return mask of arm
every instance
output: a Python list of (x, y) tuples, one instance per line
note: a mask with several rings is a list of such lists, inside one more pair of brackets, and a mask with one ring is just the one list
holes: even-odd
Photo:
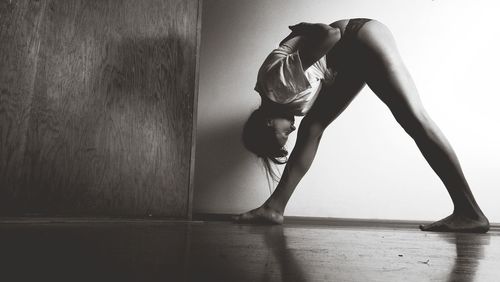
[(327, 34), (329, 32), (334, 29), (333, 27), (325, 24), (319, 23), (310, 23), (302, 22), (300, 23), (295, 25), (289, 26), (291, 33), (280, 42), (280, 46), (281, 45), (287, 41), (295, 37), (302, 36), (323, 36)]
[(326, 24), (320, 23), (310, 23), (302, 22), (300, 23), (289, 27), (291, 30), (300, 34), (310, 34), (325, 33), (335, 28), (331, 26)]
[(288, 46), (290, 49), (290, 53), (298, 51), (304, 71), (308, 68), (331, 50), (340, 39), (340, 30), (325, 24), (300, 23), (289, 28), (293, 31), (279, 44)]

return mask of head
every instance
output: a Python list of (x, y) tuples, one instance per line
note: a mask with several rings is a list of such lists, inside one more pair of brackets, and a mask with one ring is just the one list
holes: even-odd
[(296, 130), (294, 123), (295, 120), (293, 115), (291, 116), (275, 117), (271, 117), (266, 120), (266, 126), (272, 130), (273, 136), (280, 147), (283, 148), (286, 144), (288, 140), (288, 136), (294, 131)]
[(283, 112), (271, 110), (261, 107), (251, 114), (244, 127), (242, 139), (245, 147), (263, 160), (267, 171), (276, 180), (276, 176), (271, 167), (270, 162), (277, 164), (286, 164), (288, 152), (284, 147), (290, 134), (296, 129), (294, 125), (294, 115)]

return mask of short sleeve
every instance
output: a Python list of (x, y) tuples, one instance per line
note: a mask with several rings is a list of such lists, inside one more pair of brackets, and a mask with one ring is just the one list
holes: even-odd
[(271, 62), (265, 66), (265, 68), (259, 72), (259, 75), (255, 90), (271, 99), (272, 101), (283, 104), (289, 103), (295, 99), (296, 95), (311, 87), (309, 82), (304, 72), (298, 51), (290, 54), (275, 54), (276, 58)]

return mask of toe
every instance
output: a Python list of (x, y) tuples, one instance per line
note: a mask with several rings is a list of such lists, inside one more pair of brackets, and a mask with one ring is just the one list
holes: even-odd
[(432, 223), (426, 224), (422, 224), (419, 226), (422, 231), (429, 231), (436, 227), (437, 223), (438, 222), (434, 222)]
[(234, 217), (235, 222), (240, 223), (242, 223), (249, 220), (250, 217), (248, 213), (242, 213), (244, 214), (240, 214), (235, 216)]
[(437, 221), (426, 225), (420, 225), (420, 229), (423, 231), (440, 231), (446, 229), (445, 223), (441, 221)]

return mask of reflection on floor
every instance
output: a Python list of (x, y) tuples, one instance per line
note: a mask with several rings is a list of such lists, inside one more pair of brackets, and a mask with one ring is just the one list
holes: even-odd
[(264, 226), (238, 225), (226, 222), (194, 222), (123, 220), (119, 221), (89, 221), (82, 220), (71, 222), (0, 222), (0, 281), (91, 281), (498, 281), (500, 274), (500, 232), (495, 231), (485, 234), (428, 233), (408, 228), (367, 228), (348, 226), (309, 226), (301, 224), (286, 224), (282, 226)]

